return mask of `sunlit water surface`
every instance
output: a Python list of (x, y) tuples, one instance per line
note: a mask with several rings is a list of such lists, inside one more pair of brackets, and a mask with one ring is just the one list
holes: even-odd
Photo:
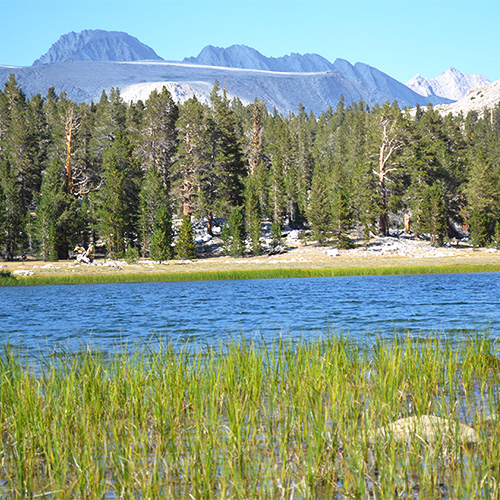
[(462, 330), (451, 334), (456, 338), (467, 335), (467, 330), (491, 326), (491, 335), (496, 336), (500, 325), (500, 273), (480, 273), (476, 274), (457, 274), (289, 279), (111, 284), (59, 286), (0, 287), (0, 330), (3, 340), (29, 351), (52, 351), (60, 348), (78, 350), (87, 345), (107, 352), (123, 349), (124, 344), (155, 347), (162, 339), (179, 348), (187, 343), (198, 348), (214, 346), (243, 337), (271, 343), (281, 337), (287, 339), (313, 339), (334, 331), (361, 342), (378, 337), (390, 337), (399, 332), (410, 331), (412, 335), (424, 336), (432, 332), (448, 333), (454, 330)]

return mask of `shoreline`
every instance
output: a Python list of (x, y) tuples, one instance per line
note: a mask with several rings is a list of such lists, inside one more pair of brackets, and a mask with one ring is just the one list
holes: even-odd
[(427, 242), (390, 238), (375, 238), (368, 247), (360, 247), (350, 250), (338, 250), (333, 247), (323, 247), (315, 245), (306, 245), (295, 242), (287, 245), (287, 251), (279, 255), (235, 258), (222, 256), (202, 257), (192, 261), (172, 260), (161, 264), (145, 259), (133, 264), (121, 260), (97, 259), (93, 265), (79, 264), (74, 260), (49, 262), (31, 260), (0, 263), (0, 271), (10, 271), (17, 280), (0, 279), (0, 285), (30, 285), (178, 281), (323, 277), (452, 273), (483, 272), (500, 272), (500, 251), (489, 249), (473, 249), (467, 246), (432, 247)]

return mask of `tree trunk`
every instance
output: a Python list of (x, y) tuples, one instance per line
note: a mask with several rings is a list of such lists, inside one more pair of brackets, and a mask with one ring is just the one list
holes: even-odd
[(383, 236), (388, 236), (389, 234), (388, 219), (388, 213), (384, 212), (380, 214), (379, 219), (379, 233)]
[(207, 234), (211, 236), (213, 236), (213, 215), (211, 212), (208, 214), (207, 227)]

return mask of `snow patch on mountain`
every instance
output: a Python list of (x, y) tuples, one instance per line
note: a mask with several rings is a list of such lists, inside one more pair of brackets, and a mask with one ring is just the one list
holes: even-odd
[(470, 89), (481, 87), (490, 83), (489, 79), (483, 75), (478, 73), (471, 75), (465, 74), (454, 68), (451, 67), (437, 77), (429, 79), (425, 78), (418, 74), (406, 83), (408, 87), (423, 96), (435, 96), (447, 98), (455, 101), (464, 97)]
[[(164, 86), (170, 93), (174, 101), (182, 104), (189, 99), (196, 95), (197, 100), (203, 104), (210, 104), (210, 96), (213, 89), (213, 85), (207, 82), (200, 81), (198, 82), (177, 82), (166, 81), (162, 82), (154, 82), (140, 83), (126, 86), (121, 89), (121, 96), (125, 102), (136, 102), (139, 100), (146, 101), (154, 90), (160, 92)], [(248, 105), (251, 101), (242, 98), (243, 105)], [(228, 98), (232, 99), (237, 96), (228, 93)]]
[(71, 32), (60, 37), (58, 41), (52, 45), (48, 52), (34, 62), (33, 66), (58, 62), (73, 61), (127, 61), (150, 60), (162, 60), (153, 49), (142, 43), (138, 39), (123, 32), (99, 30), (86, 30), (77, 33)]

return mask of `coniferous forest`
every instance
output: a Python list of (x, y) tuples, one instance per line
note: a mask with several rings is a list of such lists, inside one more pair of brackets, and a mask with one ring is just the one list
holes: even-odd
[[(26, 253), (48, 260), (66, 259), (73, 248), (103, 241), (107, 255), (120, 258), (128, 251), (162, 261), (174, 257), (189, 258), (194, 256), (191, 221), (205, 220), (210, 235), (216, 219), (227, 218), (222, 235), (224, 249), (229, 255), (260, 254), (261, 221), (272, 220), (272, 231), (279, 239), (280, 227), (311, 228), (312, 237), (320, 243), (331, 239), (340, 247), (350, 246), (353, 227), (369, 237), (370, 233), (386, 235), (410, 216), (412, 234), (428, 237), (436, 246), (467, 234), (475, 246), (500, 245), (500, 105), (479, 115), (443, 116), (432, 107), (402, 110), (394, 103), (368, 108), (363, 102), (347, 103), (343, 100), (317, 117), (300, 106), (287, 117), (267, 109), (265, 103), (257, 100), (248, 106), (229, 98), (216, 81), (208, 105), (193, 97), (182, 104), (175, 103), (167, 90), (153, 91), (147, 101), (127, 104), (115, 88), (94, 104), (76, 103), (50, 89), (46, 96), (26, 96), (12, 74), (0, 95), (0, 256), (8, 260)], [(174, 227), (177, 235), (174, 247)]]

